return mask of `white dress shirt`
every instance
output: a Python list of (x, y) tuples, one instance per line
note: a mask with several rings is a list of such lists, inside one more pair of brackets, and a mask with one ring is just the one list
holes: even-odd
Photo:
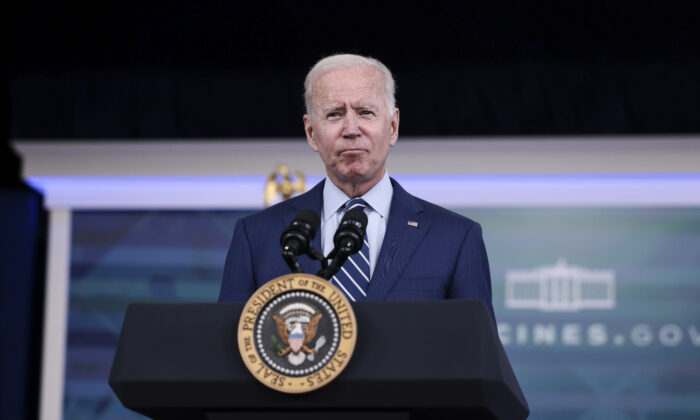
[[(386, 230), (393, 193), (393, 189), (387, 170), (380, 181), (362, 197), (368, 204), (365, 210), (368, 218), (367, 235), (369, 246), (370, 280), (374, 271)], [(325, 256), (334, 249), (333, 237), (344, 214), (344, 204), (351, 199), (335, 185), (331, 180), (327, 178), (323, 189), (323, 208), (321, 218), (322, 252)]]

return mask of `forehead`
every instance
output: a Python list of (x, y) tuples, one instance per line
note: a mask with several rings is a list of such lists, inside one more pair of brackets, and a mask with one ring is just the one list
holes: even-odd
[(331, 102), (381, 101), (382, 95), (384, 95), (384, 81), (380, 70), (371, 66), (365, 66), (361, 67), (356, 67), (332, 70), (321, 75), (313, 84), (313, 102), (320, 105)]

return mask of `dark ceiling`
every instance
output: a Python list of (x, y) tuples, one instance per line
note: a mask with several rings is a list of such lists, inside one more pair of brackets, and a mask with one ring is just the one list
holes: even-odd
[(403, 136), (452, 135), (520, 135), (650, 133), (690, 133), (700, 131), (699, 31), (700, 2), (424, 2), (414, 7), (405, 2), (365, 2), (332, 4), (314, 1), (233, 2), (229, 1), (14, 2), (10, 5), (8, 65), (9, 72), (10, 138), (33, 138), (298, 137), (302, 135), (302, 83), (306, 71), (319, 57), (336, 52), (351, 52), (374, 56), (385, 62), (396, 75)]

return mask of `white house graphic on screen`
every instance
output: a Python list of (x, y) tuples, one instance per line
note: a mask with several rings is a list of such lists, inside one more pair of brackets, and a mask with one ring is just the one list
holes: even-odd
[(505, 307), (511, 309), (537, 309), (544, 311), (572, 312), (584, 309), (611, 309), (615, 307), (615, 274), (613, 270), (590, 270), (578, 266), (568, 265), (564, 259), (559, 259), (555, 265), (523, 270), (507, 270), (505, 286)]

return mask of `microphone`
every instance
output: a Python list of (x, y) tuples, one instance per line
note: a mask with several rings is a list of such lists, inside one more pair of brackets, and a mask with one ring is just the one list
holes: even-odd
[(336, 250), (344, 247), (348, 248), (349, 256), (361, 250), (363, 244), (364, 236), (368, 221), (367, 216), (363, 208), (357, 207), (347, 212), (342, 219), (334, 236), (334, 249), (328, 257), (332, 259)]
[(310, 252), (310, 244), (315, 236), (320, 224), (320, 218), (313, 210), (307, 209), (299, 212), (293, 220), (282, 233), (280, 241), (283, 251), (282, 256), (285, 261), (292, 272), (301, 273), (303, 270), (297, 260), (296, 256)]
[(334, 236), (334, 248), (327, 258), (332, 259), (328, 266), (321, 269), (317, 275), (323, 278), (328, 279), (338, 272), (349, 256), (356, 253), (362, 249), (363, 242), (368, 220), (363, 208), (358, 207), (348, 211), (342, 219)]
[(280, 242), (283, 250), (292, 252), (296, 256), (304, 253), (308, 250), (310, 242), (313, 240), (320, 225), (320, 218), (313, 210), (307, 209), (299, 212), (287, 228), (283, 231)]

